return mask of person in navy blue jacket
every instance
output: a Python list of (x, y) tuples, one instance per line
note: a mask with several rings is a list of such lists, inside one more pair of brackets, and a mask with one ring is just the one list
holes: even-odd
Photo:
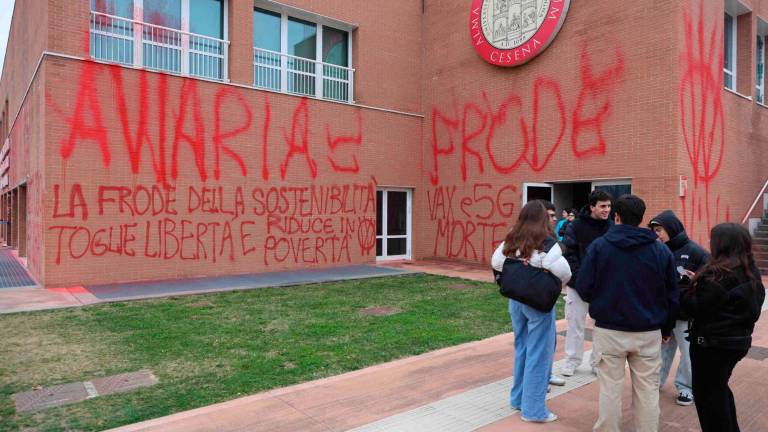
[(639, 432), (654, 432), (658, 430), (659, 414), (659, 379), (662, 339), (669, 337), (679, 305), (678, 277), (673, 256), (669, 249), (657, 240), (657, 236), (650, 230), (639, 227), (644, 215), (646, 206), (643, 200), (633, 195), (623, 195), (614, 202), (615, 224), (605, 234), (590, 245), (581, 264), (575, 289), (585, 302), (589, 303), (589, 313), (595, 321), (593, 339), (594, 361), (600, 387), (599, 414), (594, 431), (620, 431), (622, 412), (622, 391), (624, 380), (625, 364), (629, 363), (632, 378), (634, 421), (635, 430)]

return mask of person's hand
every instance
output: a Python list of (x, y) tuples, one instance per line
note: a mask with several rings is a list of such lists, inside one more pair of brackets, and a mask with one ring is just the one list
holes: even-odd
[(671, 336), (662, 336), (662, 343), (664, 344), (668, 344), (670, 342), (671, 338)]
[(696, 273), (690, 270), (685, 269), (685, 274), (688, 278), (693, 279)]

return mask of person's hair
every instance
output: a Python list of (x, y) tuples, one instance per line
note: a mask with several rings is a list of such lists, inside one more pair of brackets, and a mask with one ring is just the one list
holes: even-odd
[(572, 207), (568, 209), (568, 213), (569, 215), (572, 214), (575, 216), (577, 215), (578, 211), (577, 209)]
[(531, 256), (535, 250), (541, 250), (545, 239), (553, 234), (545, 206), (540, 200), (534, 200), (526, 204), (522, 209), (515, 224), (506, 237), (503, 250), (503, 254), (512, 258), (519, 249), (521, 256), (526, 258)]
[(612, 197), (609, 193), (603, 190), (595, 189), (590, 193), (589, 198), (589, 206), (596, 206), (599, 201), (611, 201)]
[(613, 204), (613, 210), (619, 215), (622, 224), (634, 226), (639, 226), (643, 218), (646, 208), (646, 206), (643, 200), (637, 196), (629, 194), (626, 194), (619, 197)]
[(711, 260), (695, 275), (693, 287), (701, 278), (706, 277), (716, 281), (721, 280), (736, 269), (742, 269), (755, 287), (757, 280), (752, 270), (754, 259), (752, 248), (752, 239), (747, 229), (737, 223), (721, 223), (712, 228), (710, 235)]
[(546, 210), (549, 210), (556, 211), (556, 209), (555, 205), (551, 202), (550, 201), (541, 199), (542, 200), (539, 200), (544, 206)]

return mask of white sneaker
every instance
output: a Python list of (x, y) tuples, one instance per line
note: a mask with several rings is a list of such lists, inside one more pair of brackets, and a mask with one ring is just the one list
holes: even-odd
[(549, 382), (550, 384), (558, 386), (564, 386), (566, 382), (564, 378), (560, 376), (555, 375), (551, 375)]
[(520, 417), (522, 421), (526, 422), (539, 423), (547, 423), (556, 421), (558, 419), (557, 415), (551, 412), (550, 412), (546, 418), (544, 419), (530, 419), (525, 417), (521, 415)]
[(567, 365), (566, 364), (561, 371), (561, 375), (567, 377), (573, 376), (575, 373), (576, 366)]

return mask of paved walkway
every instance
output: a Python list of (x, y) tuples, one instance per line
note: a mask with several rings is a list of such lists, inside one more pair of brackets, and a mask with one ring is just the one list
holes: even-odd
[(100, 303), (172, 296), (199, 294), (270, 287), (299, 285), (414, 273), (414, 270), (368, 265), (355, 265), (322, 269), (276, 272), (230, 276), (138, 282), (53, 288), (30, 287), (11, 289), (0, 289), (0, 313), (9, 313), (80, 306)]

